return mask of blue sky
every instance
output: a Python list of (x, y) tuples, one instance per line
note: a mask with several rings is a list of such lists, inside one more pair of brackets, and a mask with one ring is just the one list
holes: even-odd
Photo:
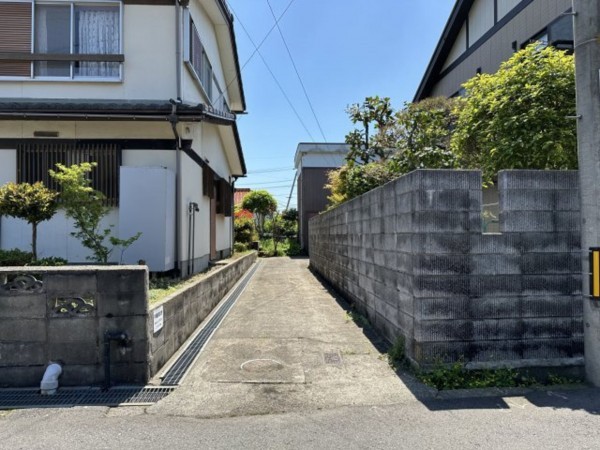
[[(412, 99), (455, 1), (453, 0), (227, 0), (234, 14), (235, 28), (248, 114), (237, 118), (249, 176), (238, 181), (236, 186), (267, 190), (275, 196), (281, 210), (285, 207), (294, 176), (293, 159), (298, 142), (344, 142), (344, 137), (353, 127), (345, 112), (346, 105), (362, 102), (366, 96), (388, 96), (397, 109)], [(277, 18), (286, 12), (278, 23), (314, 111), (312, 112), (278, 29), (274, 28), (260, 47), (260, 56), (250, 39), (258, 46), (275, 23), (269, 4)], [(289, 207), (296, 207), (296, 194), (294, 190)]]

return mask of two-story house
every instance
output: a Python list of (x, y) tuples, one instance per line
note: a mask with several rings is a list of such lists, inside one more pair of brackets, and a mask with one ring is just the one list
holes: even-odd
[(533, 42), (548, 44), (564, 50), (573, 50), (573, 27), (570, 12), (572, 0), (456, 0), (455, 4), (415, 95), (414, 102), (428, 97), (443, 96), (448, 97), (462, 95), (462, 84), (479, 73), (493, 73), (497, 71), (501, 63), (507, 60), (516, 51)]
[[(67, 165), (87, 161), (98, 163), (92, 175), (93, 185), (105, 194), (111, 211), (105, 222), (123, 239), (142, 231), (142, 236), (123, 254), (125, 263), (147, 262), (151, 271), (179, 270), (183, 275), (204, 269), (210, 261), (229, 255), (232, 247), (232, 186), (236, 178), (247, 173), (236, 124), (236, 114), (246, 111), (232, 18), (224, 0), (51, 0), (0, 0), (0, 186), (8, 181), (27, 182), (43, 181), (54, 188), (47, 171), (59, 162)], [(89, 254), (70, 234), (73, 225), (60, 211), (51, 221), (40, 224), (37, 253), (41, 256), (61, 256), (73, 262), (84, 262)], [(3, 217), (0, 222), (0, 248), (30, 248), (29, 230), (24, 221)], [(115, 251), (112, 259), (118, 262), (119, 254)]]

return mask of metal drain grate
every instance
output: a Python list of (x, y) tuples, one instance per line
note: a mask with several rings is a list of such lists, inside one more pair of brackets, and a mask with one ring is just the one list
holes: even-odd
[(10, 389), (0, 390), (0, 409), (36, 408), (43, 407), (103, 406), (116, 406), (125, 404), (132, 405), (144, 405), (156, 403), (171, 393), (176, 388), (170, 387), (119, 386), (104, 391), (99, 388), (62, 388), (53, 396), (41, 396), (38, 389)]
[(195, 359), (212, 335), (228, 312), (235, 303), (259, 267), (260, 263), (259, 261), (245, 276), (214, 315), (210, 319), (203, 328), (168, 370), (162, 378), (161, 386), (177, 386)]

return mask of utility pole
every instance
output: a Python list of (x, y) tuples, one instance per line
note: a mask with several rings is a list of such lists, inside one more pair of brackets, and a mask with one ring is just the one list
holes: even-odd
[(577, 94), (579, 182), (580, 180), (582, 253), (584, 345), (586, 374), (588, 381), (600, 387), (600, 299), (589, 298), (589, 276), (588, 251), (590, 247), (600, 247), (600, 3), (596, 0), (573, 0), (574, 20), (576, 78)]

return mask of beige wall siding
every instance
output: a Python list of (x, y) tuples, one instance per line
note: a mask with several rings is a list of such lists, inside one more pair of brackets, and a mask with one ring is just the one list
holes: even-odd
[(475, 75), (478, 68), (481, 68), (483, 73), (494, 73), (499, 67), (501, 62), (509, 58), (513, 54), (512, 42), (516, 40), (519, 46), (528, 39), (543, 29), (550, 23), (556, 19), (571, 6), (571, 0), (536, 0), (529, 5), (489, 39), (484, 43), (442, 79), (437, 84), (431, 92), (431, 96), (450, 96), (456, 93), (463, 83)]

